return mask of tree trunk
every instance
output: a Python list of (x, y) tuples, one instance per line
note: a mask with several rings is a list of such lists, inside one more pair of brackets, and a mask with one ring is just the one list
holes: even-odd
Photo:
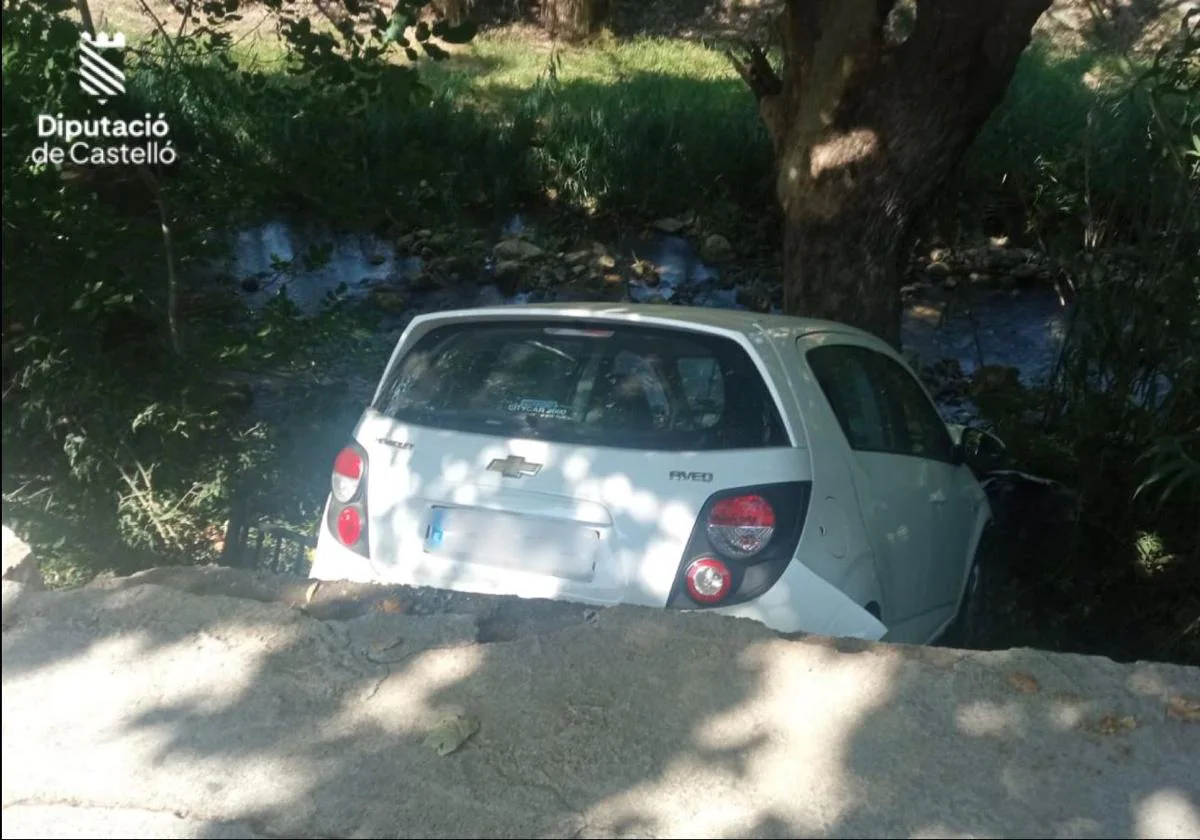
[(541, 0), (540, 8), (543, 27), (554, 37), (559, 37), (569, 40), (589, 35), (602, 24), (607, 13), (608, 0)]
[(906, 39), (889, 40), (884, 31), (896, 0), (788, 0), (779, 22), (784, 61), (777, 75), (760, 48), (750, 47), (747, 59), (734, 62), (759, 101), (760, 111), (775, 148), (778, 169), (777, 192), (785, 216), (784, 307), (788, 313), (836, 320), (862, 327), (899, 347), (900, 314), (899, 285), (902, 263), (910, 248), (914, 221), (934, 197), (1002, 98), (1035, 22), (1051, 0), (916, 0), (916, 18)]

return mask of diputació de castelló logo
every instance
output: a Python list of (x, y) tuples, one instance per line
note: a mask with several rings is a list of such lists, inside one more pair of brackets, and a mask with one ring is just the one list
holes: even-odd
[[(128, 119), (104, 117), (80, 119), (70, 118), (61, 113), (38, 115), (37, 133), (42, 142), (31, 154), (32, 163), (40, 165), (60, 165), (68, 162), (79, 165), (172, 165), (179, 157), (169, 137), (170, 127), (163, 115), (146, 114), (141, 118)], [(108, 34), (101, 32), (94, 35), (82, 33), (79, 41), (77, 72), (82, 90), (102, 105), (125, 92), (125, 75), (122, 68), (105, 57), (105, 52), (126, 49), (126, 40), (123, 33)]]

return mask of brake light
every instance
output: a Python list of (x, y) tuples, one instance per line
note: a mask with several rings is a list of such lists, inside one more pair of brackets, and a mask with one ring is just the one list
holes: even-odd
[(720, 561), (709, 557), (694, 560), (688, 567), (686, 573), (686, 584), (689, 597), (702, 604), (716, 604), (726, 597), (732, 587), (732, 574), (726, 565)]
[(362, 531), (362, 519), (358, 510), (352, 506), (341, 511), (337, 518), (337, 529), (338, 537), (345, 546), (352, 546), (359, 542)]
[(759, 495), (742, 495), (718, 501), (712, 508), (707, 521), (707, 535), (713, 547), (722, 554), (733, 559), (745, 559), (756, 555), (767, 546), (775, 532), (776, 519), (774, 510), (766, 499)]
[(364, 469), (363, 457), (355, 449), (348, 447), (341, 450), (335, 459), (332, 477), (332, 494), (335, 500), (341, 503), (347, 503), (357, 494)]

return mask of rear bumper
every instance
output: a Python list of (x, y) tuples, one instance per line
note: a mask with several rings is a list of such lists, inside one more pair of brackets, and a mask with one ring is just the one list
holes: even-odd
[[(793, 560), (775, 585), (759, 598), (733, 606), (702, 611), (755, 620), (780, 633), (801, 633), (878, 640), (887, 632), (887, 627), (843, 593), (810, 570), (801, 562)], [(384, 582), (369, 560), (342, 546), (328, 530), (323, 517), (310, 578), (325, 581)]]
[(881, 640), (888, 628), (838, 589), (817, 575), (797, 560), (793, 560), (775, 585), (760, 597), (734, 606), (705, 610), (720, 614), (756, 620), (781, 633), (808, 633), (830, 636), (858, 638), (873, 641)]
[(312, 566), (309, 575), (311, 579), (326, 581), (348, 581), (362, 583), (379, 582), (379, 577), (369, 560), (345, 547), (330, 533), (326, 524), (326, 518), (323, 514)]

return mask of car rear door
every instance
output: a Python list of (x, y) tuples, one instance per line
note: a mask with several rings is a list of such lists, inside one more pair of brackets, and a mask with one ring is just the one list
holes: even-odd
[(891, 356), (847, 334), (832, 339), (827, 335), (806, 336), (800, 346), (845, 435), (852, 473), (885, 588), (892, 638), (924, 642), (948, 619), (961, 586), (974, 525), (970, 499), (953, 458), (953, 441), (927, 394), (910, 372)]
[(498, 318), (431, 322), (405, 338), (355, 436), (367, 459), (369, 558), (382, 578), (416, 585), (603, 603), (625, 602), (661, 606), (667, 602), (698, 514), (715, 491), (745, 483), (803, 482), (810, 474), (805, 450), (795, 448), (761, 367), (746, 345), (728, 336), (678, 328), (514, 315)]

